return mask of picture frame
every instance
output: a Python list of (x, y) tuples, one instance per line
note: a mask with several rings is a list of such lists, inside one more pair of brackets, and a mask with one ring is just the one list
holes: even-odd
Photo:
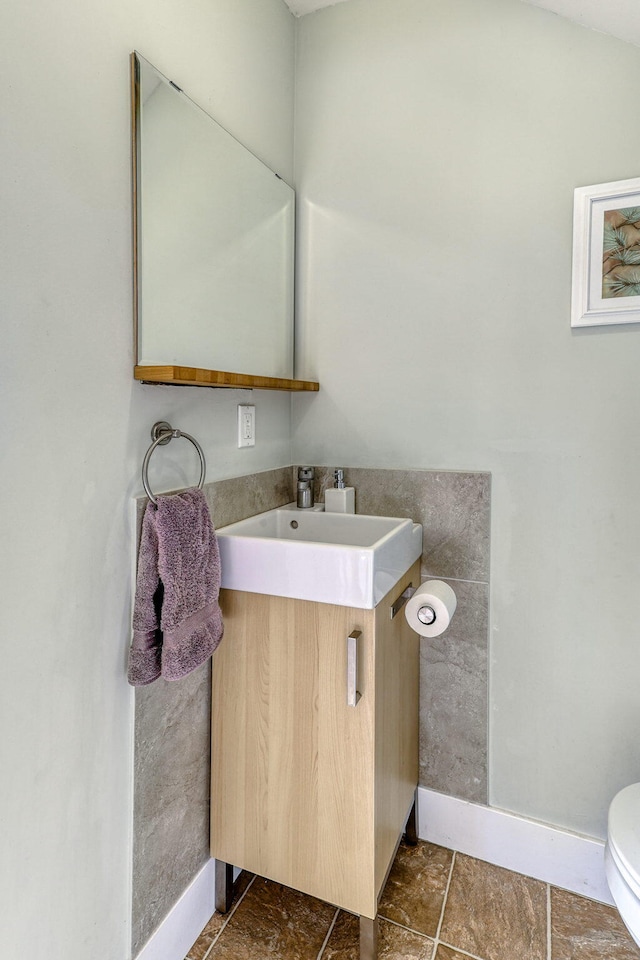
[(574, 194), (571, 327), (640, 322), (640, 178), (624, 180), (576, 188)]

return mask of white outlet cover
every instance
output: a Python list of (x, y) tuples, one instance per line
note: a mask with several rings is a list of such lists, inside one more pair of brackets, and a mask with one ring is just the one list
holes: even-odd
[(255, 405), (246, 405), (238, 404), (238, 448), (255, 446)]

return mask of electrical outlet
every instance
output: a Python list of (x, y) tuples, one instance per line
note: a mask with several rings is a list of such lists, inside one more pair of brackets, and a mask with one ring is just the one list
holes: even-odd
[(255, 446), (255, 405), (238, 405), (238, 448)]

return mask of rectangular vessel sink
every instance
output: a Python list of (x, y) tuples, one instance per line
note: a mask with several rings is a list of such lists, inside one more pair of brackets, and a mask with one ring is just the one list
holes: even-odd
[(276, 509), (221, 528), (217, 532), (222, 568), (222, 588), (372, 609), (422, 553), (422, 527), (409, 519), (300, 510), (285, 507)]

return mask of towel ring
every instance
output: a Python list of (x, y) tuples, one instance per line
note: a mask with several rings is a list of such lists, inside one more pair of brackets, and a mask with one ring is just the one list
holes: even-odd
[(171, 439), (182, 437), (190, 441), (195, 447), (199, 454), (201, 465), (201, 472), (198, 484), (198, 490), (203, 488), (206, 471), (206, 463), (203, 451), (198, 442), (190, 435), (174, 428), (167, 421), (159, 421), (154, 424), (151, 431), (152, 443), (145, 455), (142, 466), (142, 482), (146, 493), (150, 501), (157, 507), (157, 500), (151, 490), (148, 479), (148, 467), (151, 456), (158, 445), (166, 445)]

